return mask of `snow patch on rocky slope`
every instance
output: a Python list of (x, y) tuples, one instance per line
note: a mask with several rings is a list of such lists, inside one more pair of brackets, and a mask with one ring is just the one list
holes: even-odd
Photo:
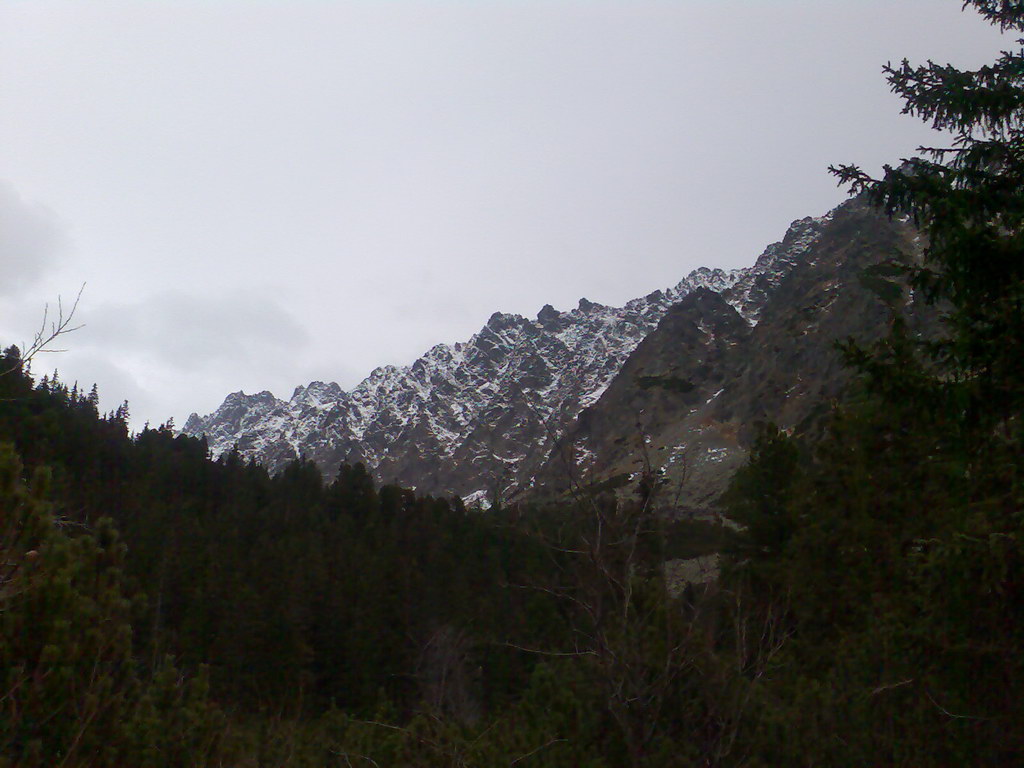
[(351, 391), (318, 380), (296, 388), (289, 400), (280, 400), (268, 392), (230, 394), (216, 411), (204, 417), (192, 413), (182, 431), (193, 436), (205, 435), (214, 457), (236, 448), (243, 459), (255, 459), (273, 471), (300, 456), (316, 461), (330, 478), (341, 461), (363, 461), (381, 482), (396, 482), (430, 493), (454, 493), (479, 499), (491, 487), (526, 480), (530, 467), (541, 460), (563, 429), (581, 410), (595, 402), (642, 339), (653, 330), (669, 308), (701, 286), (719, 293), (753, 326), (767, 296), (819, 236), (828, 216), (794, 221), (782, 242), (770, 245), (751, 267), (727, 271), (703, 267), (692, 272), (675, 285), (613, 308), (581, 299), (576, 308), (561, 312), (547, 304), (534, 319), (499, 312), (492, 315), (483, 328), (464, 343), (436, 345), (410, 365), (378, 367)]

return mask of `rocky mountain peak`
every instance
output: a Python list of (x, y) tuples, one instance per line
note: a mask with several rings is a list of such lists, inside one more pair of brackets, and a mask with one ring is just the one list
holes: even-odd
[[(910, 261), (920, 258), (920, 240), (909, 223), (890, 221), (854, 198), (827, 217), (795, 221), (783, 241), (768, 247), (753, 270), (722, 291), (699, 285), (665, 313), (660, 323), (634, 350), (608, 388), (564, 430), (555, 451), (534, 473), (540, 486), (557, 489), (571, 482), (594, 481), (628, 488), (643, 470), (659, 474), (678, 506), (701, 509), (717, 498), (734, 470), (742, 463), (758, 422), (769, 420), (788, 430), (809, 430), (843, 392), (850, 375), (834, 346), (835, 340), (853, 337), (867, 342), (884, 334), (889, 323), (889, 310), (860, 280), (864, 268), (895, 256)], [(927, 313), (905, 307), (915, 332), (927, 333)]]
[(193, 435), (205, 434), (215, 456), (237, 445), (243, 457), (259, 459), (273, 471), (300, 454), (316, 461), (330, 477), (341, 462), (363, 461), (381, 482), (396, 482), (429, 493), (478, 494), (498, 486), (514, 487), (526, 484), (555, 443), (579, 413), (602, 397), (635, 349), (667, 317), (678, 318), (688, 313), (699, 319), (691, 323), (701, 339), (730, 337), (756, 324), (766, 299), (822, 233), (827, 218), (795, 221), (782, 241), (769, 246), (752, 267), (734, 270), (703, 267), (692, 271), (674, 286), (649, 293), (615, 308), (584, 299), (574, 309), (561, 313), (548, 303), (533, 319), (496, 311), (471, 339), (452, 345), (438, 344), (408, 366), (381, 366), (348, 392), (336, 384), (317, 381), (296, 388), (288, 402), (275, 399), (270, 393), (229, 395), (215, 412), (205, 417), (191, 416), (183, 431)]

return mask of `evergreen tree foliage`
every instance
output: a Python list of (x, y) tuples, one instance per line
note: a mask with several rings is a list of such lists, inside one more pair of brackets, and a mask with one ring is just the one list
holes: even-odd
[[(740, 559), (728, 570), (728, 584), (739, 584), (750, 573), (766, 576), (770, 593), (787, 595), (787, 624), (792, 635), (748, 737), (757, 757), (766, 764), (1014, 764), (1024, 756), (1024, 669), (1018, 652), (1024, 637), (1024, 551), (1021, 546), (1021, 438), (1024, 377), (1019, 353), (1024, 333), (1024, 197), (1021, 122), (1024, 115), (1024, 50), (1005, 51), (994, 64), (967, 72), (933, 62), (885, 67), (891, 88), (905, 100), (905, 111), (952, 135), (948, 148), (922, 148), (922, 156), (885, 169), (884, 178), (872, 179), (852, 165), (834, 169), (841, 180), (893, 216), (911, 216), (928, 239), (922, 264), (888, 266), (885, 276), (902, 275), (910, 292), (939, 309), (942, 332), (934, 339), (915, 338), (904, 318), (902, 292), (887, 294), (894, 313), (892, 334), (874, 345), (842, 344), (847, 360), (861, 373), (859, 397), (836, 413), (792, 494), (784, 471), (777, 487), (770, 482), (785, 452), (767, 450), (762, 439), (733, 485), (733, 508), (747, 524)], [(1024, 31), (1024, 9), (1018, 2), (965, 2), (1005, 30)], [(787, 535), (781, 539), (765, 519), (787, 521)]]
[[(934, 129), (952, 134), (948, 147), (920, 148), (923, 155), (886, 169), (882, 179), (873, 179), (853, 165), (833, 169), (840, 180), (890, 214), (910, 216), (928, 237), (924, 263), (907, 268), (909, 286), (942, 310), (946, 334), (938, 340), (921, 344), (930, 384), (930, 405), (951, 417), (973, 462), (990, 462), (999, 440), (1019, 442), (1019, 415), (1024, 404), (1024, 365), (1018, 352), (1024, 339), (1024, 260), (1020, 259), (1024, 244), (1024, 51), (1004, 51), (996, 62), (971, 72), (933, 62), (913, 67), (908, 61), (884, 67), (892, 90), (905, 101), (904, 112), (930, 123)], [(1017, 3), (975, 0), (965, 3), (1005, 30), (1024, 32), (1024, 12)], [(863, 351), (854, 360), (880, 375), (881, 359)]]
[(23, 766), (113, 766), (129, 764), (151, 766), (201, 766), (211, 751), (218, 728), (216, 713), (207, 704), (202, 678), (186, 683), (168, 660), (160, 676), (150, 682), (139, 676), (132, 652), (132, 604), (123, 567), (125, 547), (109, 519), (100, 520), (92, 534), (69, 535), (52, 515), (46, 500), (49, 476), (45, 470), (36, 470), (31, 490), (21, 484), (21, 464), (8, 444), (0, 444), (0, 633), (0, 703), (0, 764)]
[(758, 560), (765, 560), (781, 555), (797, 524), (792, 515), (793, 501), (798, 481), (802, 456), (796, 440), (780, 430), (773, 424), (761, 424), (759, 428), (746, 465), (738, 470), (731, 482), (725, 501), (730, 518), (745, 526), (744, 535), (737, 540), (737, 555), (752, 547)]

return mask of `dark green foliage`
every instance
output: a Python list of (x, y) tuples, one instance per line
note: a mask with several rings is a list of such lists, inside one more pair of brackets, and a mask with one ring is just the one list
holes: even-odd
[(0, 657), (0, 764), (21, 766), (84, 765), (197, 766), (205, 763), (219, 729), (216, 711), (207, 704), (202, 677), (186, 684), (168, 660), (160, 674), (149, 681), (138, 673), (133, 655), (131, 619), (133, 612), (123, 568), (125, 548), (109, 519), (101, 519), (92, 533), (68, 531), (53, 518), (46, 500), (49, 473), (37, 469), (31, 491), (21, 485), (21, 465), (8, 444), (0, 444)]
[[(0, 436), (14, 441), (29, 467), (52, 466), (55, 508), (73, 530), (105, 530), (98, 521), (105, 515), (112, 517), (128, 545), (117, 543), (118, 572), (133, 580), (149, 598), (143, 610), (119, 619), (133, 652), (125, 658), (159, 683), (168, 673), (167, 653), (190, 669), (207, 663), (214, 698), (231, 708), (275, 717), (306, 716), (333, 704), (369, 716), (384, 692), (403, 718), (425, 701), (441, 713), (469, 722), (505, 704), (526, 686), (536, 659), (505, 644), (536, 616), (550, 619), (549, 597), (506, 587), (535, 580), (548, 565), (546, 552), (501, 516), (466, 512), (465, 506), (387, 486), (377, 490), (364, 466), (342, 466), (335, 481), (325, 485), (318, 467), (297, 461), (274, 478), (231, 453), (213, 463), (204, 441), (175, 435), (169, 425), (128, 436), (121, 411), (101, 417), (90, 403), (50, 376), (36, 387), (22, 370), (0, 377), (6, 398), (0, 400)], [(169, 693), (141, 698), (151, 722), (178, 715)], [(459, 683), (438, 689), (437, 674)]]
[(761, 561), (779, 557), (797, 525), (792, 509), (802, 458), (797, 442), (772, 424), (760, 425), (746, 465), (736, 472), (725, 500), (729, 517), (746, 528), (744, 535), (737, 540), (738, 554), (748, 554)]
[[(839, 177), (891, 214), (911, 215), (928, 237), (924, 263), (878, 270), (866, 276), (895, 311), (891, 335), (872, 346), (844, 343), (845, 358), (861, 373), (859, 397), (834, 415), (813, 454), (794, 475), (782, 443), (761, 440), (732, 488), (732, 510), (749, 524), (728, 572), (728, 586), (744, 585), (757, 576), (760, 593), (785, 596), (787, 642), (772, 684), (765, 688), (749, 744), (762, 764), (893, 765), (1018, 764), (1024, 755), (1024, 667), (1019, 651), (1024, 637), (1024, 552), (1021, 545), (1023, 374), (1020, 352), (1024, 331), (1024, 161), (1021, 128), (1024, 105), (1024, 52), (1018, 50), (973, 73), (938, 65), (886, 67), (891, 86), (907, 101), (905, 111), (953, 133), (952, 149), (930, 150), (873, 181), (853, 167), (838, 168)], [(942, 333), (931, 341), (914, 337), (902, 315), (905, 287), (891, 280), (903, 275), (906, 287), (942, 311)], [(1018, 3), (968, 2), (1005, 29), (1024, 30), (1024, 9)], [(784, 521), (782, 531), (764, 521)]]
[(590, 495), (597, 496), (602, 494), (628, 485), (631, 477), (631, 473), (621, 473), (610, 477), (602, 481), (588, 485), (587, 490)]
[(678, 394), (686, 394), (693, 390), (695, 385), (690, 381), (676, 376), (664, 375), (660, 376), (646, 375), (636, 377), (637, 385), (642, 389), (659, 388)]
[(686, 559), (699, 557), (721, 552), (730, 538), (730, 529), (720, 522), (698, 519), (680, 519), (682, 520), (665, 521), (663, 525), (664, 538), (664, 557), (669, 560), (679, 558)]
[(884, 262), (867, 268), (860, 273), (860, 280), (863, 285), (891, 308), (896, 308), (905, 295), (904, 285), (892, 278), (901, 277), (906, 274), (908, 268), (898, 263)]
[[(492, 510), (485, 514), (389, 485), (376, 490), (364, 466), (342, 466), (335, 481), (325, 484), (317, 467), (298, 461), (274, 477), (230, 453), (214, 463), (202, 441), (175, 435), (168, 426), (129, 437), (118, 414), (99, 416), (50, 380), (0, 407), (0, 414), (14, 414), (8, 435), (27, 453), (54, 468), (58, 512), (79, 525), (94, 526), (104, 512), (113, 516), (129, 548), (113, 542), (121, 579), (133, 579), (149, 597), (145, 608), (119, 617), (122, 669), (136, 670), (130, 701), (135, 715), (105, 744), (170, 766), (209, 746), (209, 731), (195, 731), (207, 677), (182, 686), (168, 657), (190, 670), (208, 663), (211, 696), (232, 712), (233, 726), (223, 734), (220, 759), (242, 764), (344, 765), (342, 756), (368, 755), (383, 765), (502, 764), (521, 756), (538, 765), (663, 765), (686, 728), (705, 728), (715, 708), (707, 701), (722, 680), (705, 686), (696, 670), (724, 664), (707, 657), (707, 638), (668, 606), (660, 562), (668, 555), (666, 530), (642, 503), (617, 505), (609, 498), (568, 508)], [(688, 755), (710, 754), (722, 742), (716, 725)], [(45, 424), (53, 424), (52, 442), (39, 443)], [(46, 736), (46, 749), (60, 749), (61, 738)], [(45, 707), (61, 707), (60, 692)]]
[[(836, 168), (838, 177), (889, 213), (910, 215), (929, 238), (924, 263), (909, 268), (910, 287), (943, 310), (946, 333), (941, 339), (919, 345), (935, 374), (929, 394), (931, 406), (948, 414), (958, 426), (965, 447), (986, 462), (984, 442), (994, 429), (1006, 427), (1024, 404), (1021, 382), (1024, 366), (1018, 353), (1024, 338), (1024, 258), (1024, 158), (1021, 114), (1024, 103), (1024, 52), (1005, 51), (995, 63), (968, 73), (947, 65), (912, 66), (907, 62), (885, 68), (892, 89), (905, 100), (904, 112), (931, 123), (935, 129), (952, 132), (952, 144), (946, 148), (922, 148), (925, 156), (909, 160), (898, 168), (887, 167), (881, 180), (872, 179), (854, 166)], [(970, 2), (987, 17), (1016, 32), (1024, 29), (1021, 8), (1015, 3)]]

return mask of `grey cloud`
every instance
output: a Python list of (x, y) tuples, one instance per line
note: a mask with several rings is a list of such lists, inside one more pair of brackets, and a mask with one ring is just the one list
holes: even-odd
[(15, 296), (38, 281), (48, 270), (55, 266), (59, 254), (65, 242), (64, 228), (54, 213), (43, 205), (26, 201), (11, 184), (0, 180), (0, 296)]
[(82, 391), (97, 383), (101, 398), (101, 407), (105, 410), (112, 410), (125, 400), (129, 401), (133, 407), (153, 405), (151, 398), (132, 374), (121, 366), (105, 357), (92, 354), (87, 350), (77, 348), (72, 340), (68, 340), (66, 351), (42, 358), (42, 363), (34, 365), (34, 373), (38, 376), (57, 370), (61, 378), (68, 384), (76, 383)]
[(254, 291), (241, 291), (216, 297), (193, 295), (177, 290), (167, 290), (134, 302), (110, 302), (81, 315), (89, 330), (89, 343), (116, 351), (154, 357), (156, 362), (186, 372), (194, 372), (213, 367), (220, 368), (242, 365), (266, 365), (268, 356), (291, 357), (308, 342), (308, 335), (292, 316), (278, 305), (273, 298)]
[(160, 424), (172, 415), (180, 421), (192, 410), (208, 411), (216, 407), (226, 393), (240, 388), (250, 391), (268, 389), (288, 395), (295, 384), (295, 372), (308, 369), (309, 336), (273, 296), (257, 290), (238, 289), (221, 295), (200, 294), (192, 287), (193, 294), (180, 289), (168, 289), (131, 301), (105, 301), (92, 306), (85, 296), (79, 315), (85, 326), (67, 342), (68, 353), (52, 356), (39, 370), (57, 367), (65, 381), (78, 380), (83, 388), (98, 383), (102, 408), (108, 410), (128, 399), (134, 428), (141, 428), (143, 423)]

